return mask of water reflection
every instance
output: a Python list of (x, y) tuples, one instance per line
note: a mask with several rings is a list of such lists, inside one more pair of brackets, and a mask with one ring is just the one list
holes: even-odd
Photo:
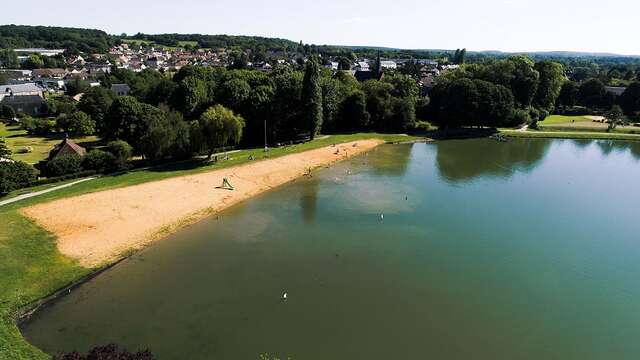
[(530, 171), (538, 165), (546, 154), (551, 144), (551, 140), (515, 139), (505, 143), (498, 143), (492, 140), (483, 139), (475, 140), (459, 140), (441, 141), (434, 144), (437, 150), (436, 163), (441, 176), (452, 182), (472, 180), (477, 177), (511, 177), (516, 171), (526, 172)]
[(623, 153), (627, 151), (637, 160), (640, 160), (640, 142), (632, 141), (627, 142), (607, 140), (598, 140), (600, 141), (595, 141), (600, 150), (602, 151), (603, 155), (607, 155), (614, 151)]
[(405, 145), (383, 146), (378, 147), (373, 151), (368, 154), (368, 158), (371, 165), (371, 170), (373, 174), (387, 176), (403, 176), (407, 171), (410, 162), (412, 145), (406, 143)]
[(300, 202), (302, 213), (303, 220), (307, 223), (314, 223), (316, 219), (317, 209), (318, 196), (318, 192), (320, 188), (320, 180), (314, 178), (306, 182), (300, 193)]

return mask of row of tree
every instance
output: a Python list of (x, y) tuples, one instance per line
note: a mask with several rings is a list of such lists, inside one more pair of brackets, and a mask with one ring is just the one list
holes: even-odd
[(214, 105), (220, 104), (243, 118), (245, 125), (243, 144), (257, 145), (263, 141), (266, 121), (269, 142), (278, 142), (313, 136), (321, 131), (327, 133), (341, 131), (372, 130), (385, 131), (405, 131), (414, 127), (418, 87), (412, 78), (400, 74), (360, 83), (351, 74), (339, 72), (335, 75), (329, 70), (320, 67), (318, 61), (312, 59), (306, 63), (302, 72), (284, 67), (269, 73), (247, 70), (231, 70), (209, 67), (184, 67), (172, 77), (152, 70), (146, 70), (138, 74), (125, 70), (118, 70), (100, 80), (108, 87), (114, 83), (126, 83), (131, 87), (130, 98), (114, 100), (110, 92), (102, 87), (87, 89), (77, 108), (90, 116), (95, 122), (98, 133), (111, 137), (130, 137), (134, 145), (141, 137), (136, 126), (130, 126), (126, 113), (137, 113), (133, 111), (116, 110), (125, 106), (129, 109), (139, 107), (144, 116), (155, 116), (161, 110), (171, 118), (182, 119), (173, 121), (178, 125), (200, 119), (201, 115)]
[(429, 95), (431, 100), (427, 112), (443, 126), (514, 126), (526, 122), (536, 121), (544, 118), (555, 109), (556, 101), (561, 91), (565, 78), (562, 65), (551, 61), (536, 62), (525, 56), (517, 56), (502, 60), (494, 60), (479, 64), (466, 65), (441, 77)]

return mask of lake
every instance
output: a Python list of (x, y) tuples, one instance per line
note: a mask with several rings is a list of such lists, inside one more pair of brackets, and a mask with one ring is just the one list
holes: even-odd
[(148, 348), (160, 359), (258, 359), (264, 352), (295, 360), (362, 359), (638, 359), (640, 349), (640, 143), (564, 140), (514, 139), (504, 144), (487, 138), (404, 145), (385, 145), (242, 203), (186, 229), (150, 247), (86, 283), (39, 312), (21, 329), (31, 343), (50, 353), (86, 349), (115, 341), (131, 350)]

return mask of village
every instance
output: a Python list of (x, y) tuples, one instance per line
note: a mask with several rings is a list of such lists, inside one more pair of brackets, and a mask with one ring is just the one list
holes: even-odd
[[(113, 47), (105, 54), (92, 54), (65, 56), (65, 49), (44, 49), (34, 48), (14, 49), (21, 64), (29, 60), (29, 56), (46, 57), (56, 57), (63, 60), (64, 66), (54, 68), (16, 69), (0, 67), (0, 76), (6, 79), (6, 84), (0, 86), (0, 106), (10, 106), (15, 112), (33, 116), (43, 116), (45, 101), (48, 96), (68, 93), (69, 84), (81, 82), (90, 87), (104, 86), (102, 79), (116, 69), (127, 70), (138, 73), (148, 69), (167, 74), (173, 74), (188, 65), (210, 67), (232, 67), (238, 61), (233, 58), (233, 51), (224, 48), (212, 49), (193, 49), (188, 46), (184, 48), (176, 47), (171, 48), (141, 44), (124, 43)], [(434, 85), (436, 77), (460, 66), (432, 59), (404, 59), (358, 58), (345, 64), (344, 58), (326, 56), (322, 65), (335, 73), (340, 72), (349, 73), (361, 82), (373, 79), (380, 80), (385, 74), (399, 71), (409, 64), (420, 69), (414, 77), (420, 89), (420, 95), (425, 96)], [(309, 58), (295, 53), (290, 54), (284, 51), (266, 51), (267, 61), (247, 61), (251, 56), (251, 49), (246, 49), (240, 54), (244, 62), (241, 68), (271, 73), (276, 67), (285, 67), (300, 68)], [(108, 86), (115, 96), (128, 96), (130, 89), (129, 85), (122, 83)], [(73, 94), (75, 100), (79, 102), (83, 93)]]

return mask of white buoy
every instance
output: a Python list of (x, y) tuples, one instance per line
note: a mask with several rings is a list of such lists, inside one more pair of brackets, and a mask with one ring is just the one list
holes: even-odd
[(289, 295), (285, 292), (282, 297), (283, 300), (287, 300), (287, 295)]
[(380, 214), (380, 220), (384, 220), (384, 214)]

